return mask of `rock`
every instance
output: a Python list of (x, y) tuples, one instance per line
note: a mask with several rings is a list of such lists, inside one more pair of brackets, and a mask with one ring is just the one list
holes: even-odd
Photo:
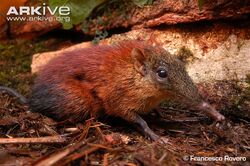
[[(10, 36), (13, 38), (22, 38), (31, 39), (44, 34), (50, 31), (61, 27), (61, 24), (58, 22), (54, 20), (52, 21), (32, 21), (26, 22), (12, 23), (10, 26)], [(54, 17), (52, 16), (48, 16), (52, 18)]]
[[(42, 2), (37, 2), (29, 0), (18, 0), (16, 1), (9, 1), (11, 2), (6, 1), (0, 8), (1, 13), (0, 14), (0, 39), (5, 40), (3, 39), (10, 38), (22, 38), (31, 39), (38, 36), (50, 31), (61, 27), (61, 23), (57, 21), (55, 17), (51, 15), (47, 12), (45, 16), (41, 15), (33, 15), (35, 16), (20, 15), (16, 16), (10, 15), (17, 18), (15, 19), (21, 19), (17, 21), (12, 20), (8, 21), (8, 24), (6, 19), (9, 8), (14, 6), (18, 9), (19, 6), (42, 6)], [(40, 21), (46, 18), (49, 21)], [(5, 18), (1, 20), (1, 15)]]
[[(247, 19), (250, 12), (250, 0), (204, 0), (204, 3), (201, 9), (199, 9), (197, 0), (184, 0), (180, 1), (170, 0), (154, 0), (152, 5), (147, 5), (141, 8), (137, 6), (131, 1), (123, 0), (123, 2), (117, 1), (110, 2), (100, 10), (96, 9), (87, 20), (83, 20), (82, 24), (75, 27), (75, 29), (86, 34), (94, 36), (96, 35), (96, 30), (103, 31), (119, 28), (130, 28), (134, 29), (143, 28), (154, 27), (165, 24), (170, 25), (181, 23), (194, 22), (205, 20), (232, 19)], [(9, 31), (6, 24), (0, 27), (0, 39), (5, 37), (8, 32), (11, 37), (15, 38), (19, 37), (32, 38), (57, 28), (61, 28), (61, 24), (54, 19), (51, 21), (25, 21), (19, 22), (13, 21), (9, 22)], [(27, 5), (38, 5), (40, 2), (28, 1)], [(46, 17), (50, 17), (48, 14)]]
[[(151, 43), (160, 45), (173, 54), (180, 56), (187, 62), (187, 70), (189, 74), (196, 83), (205, 82), (210, 82), (224, 80), (240, 80), (246, 78), (246, 74), (250, 74), (250, 24), (242, 21), (232, 23), (208, 23), (205, 25), (202, 23), (198, 23), (187, 25), (168, 27), (158, 29), (143, 29), (133, 30), (124, 34), (114, 35), (111, 37), (102, 41), (101, 44), (111, 44), (122, 40), (133, 39), (145, 40)], [(52, 57), (58, 56), (65, 51), (72, 50), (76, 48), (90, 46), (90, 43), (82, 43), (59, 51), (36, 54), (33, 56), (32, 69), (33, 74), (39, 70), (39, 68), (49, 61)]]
[[(201, 9), (199, 9), (197, 0), (183, 0), (179, 1), (173, 0), (155, 0), (152, 5), (148, 5), (141, 8), (135, 6), (132, 2), (124, 1), (124, 3), (107, 5), (105, 10), (95, 14), (95, 17), (91, 17), (91, 19), (86, 21), (83, 26), (84, 32), (91, 35), (95, 35), (96, 29), (101, 31), (121, 27), (127, 28), (132, 27), (133, 29), (153, 27), (164, 24), (171, 25), (182, 23), (195, 22), (205, 20), (232, 19), (247, 18), (247, 14), (250, 13), (250, 1), (248, 0), (204, 0), (204, 4), (203, 4)], [(112, 11), (112, 14), (109, 12)]]
[(2, 2), (4, 1), (1, 2), (0, 11), (1, 12), (0, 15), (0, 26), (6, 22), (5, 17), (7, 15), (5, 15), (8, 11), (11, 5), (12, 6), (18, 7), (24, 4), (27, 0), (16, 0), (14, 1), (6, 1)]

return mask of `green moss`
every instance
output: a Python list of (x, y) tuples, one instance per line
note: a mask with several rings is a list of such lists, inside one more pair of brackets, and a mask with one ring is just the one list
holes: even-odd
[(250, 73), (246, 75), (246, 82), (250, 87)]
[(246, 82), (247, 84), (245, 92), (246, 100), (250, 101), (250, 74), (247, 74), (246, 77)]
[(186, 62), (191, 61), (193, 61), (195, 58), (193, 55), (192, 51), (188, 48), (187, 48), (184, 46), (180, 48), (177, 53), (178, 58), (182, 61), (186, 63)]
[(28, 94), (30, 90), (30, 86), (32, 83), (33, 77), (30, 72), (31, 70), (30, 66), (31, 66), (32, 55), (38, 52), (47, 51), (47, 47), (43, 41), (27, 41), (19, 42), (13, 41), (9, 41), (2, 44), (0, 44), (0, 85), (2, 86), (6, 86), (11, 87), (18, 90), (21, 93), (26, 95)]
[(108, 35), (108, 32), (106, 31), (98, 31), (97, 29), (96, 35), (94, 39), (92, 41), (93, 44), (98, 44), (101, 40), (105, 39)]
[(110, 0), (105, 3), (104, 3), (96, 8), (87, 19), (84, 20), (81, 25), (81, 28), (84, 33), (97, 36), (96, 31), (97, 30), (101, 32), (104, 32), (111, 28), (109, 27), (114, 27), (114, 21), (110, 21), (115, 19), (120, 20), (117, 22), (127, 22), (128, 20), (131, 16), (131, 10), (132, 10), (137, 7), (135, 3), (133, 1), (119, 0)]
[(239, 116), (243, 118), (250, 118), (249, 104), (248, 104), (250, 100), (250, 74), (248, 74), (247, 76), (246, 74), (246, 78), (245, 82), (240, 85), (240, 86), (236, 88), (239, 89), (238, 95), (231, 100), (233, 104), (233, 105), (232, 109), (235, 110), (237, 116)]
[(4, 49), (4, 46), (0, 44), (0, 51)]

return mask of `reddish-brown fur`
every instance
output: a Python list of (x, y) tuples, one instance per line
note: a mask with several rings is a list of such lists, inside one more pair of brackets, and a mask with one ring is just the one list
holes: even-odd
[(106, 114), (115, 116), (126, 117), (125, 119), (128, 120), (133, 117), (132, 111), (146, 113), (159, 104), (163, 96), (159, 93), (154, 84), (145, 83), (141, 81), (141, 75), (135, 71), (131, 57), (131, 52), (133, 48), (141, 48), (145, 47), (143, 43), (134, 41), (132, 42), (125, 42), (120, 45), (114, 46), (105, 46), (76, 50), (65, 54), (51, 61), (39, 74), (35, 84), (34, 93), (38, 90), (39, 85), (46, 83), (47, 85), (51, 85), (51, 95), (58, 95), (58, 93), (64, 94), (64, 99), (54, 103), (55, 107), (59, 107), (63, 109), (57, 116), (58, 119), (65, 119), (80, 120), (84, 119), (85, 115), (89, 113), (93, 115), (97, 115), (99, 110), (104, 109)]
[[(144, 132), (154, 140), (158, 139), (158, 136), (149, 129), (145, 121), (139, 117), (139, 114), (146, 114), (154, 108), (158, 106), (163, 100), (170, 99), (179, 99), (183, 102), (186, 101), (195, 105), (202, 103), (202, 99), (198, 93), (197, 89), (188, 75), (182, 62), (171, 55), (162, 48), (148, 45), (142, 42), (134, 41), (126, 41), (117, 45), (111, 46), (98, 46), (70, 51), (54, 59), (50, 62), (39, 72), (34, 85), (30, 102), (31, 110), (39, 112), (59, 120), (70, 120), (74, 122), (83, 120), (89, 116), (98, 117), (99, 113), (103, 112), (108, 115), (120, 117), (128, 121), (139, 124), (143, 128)], [(167, 71), (167, 77), (160, 77), (158, 71)], [(202, 104), (200, 108), (210, 109), (209, 105)]]

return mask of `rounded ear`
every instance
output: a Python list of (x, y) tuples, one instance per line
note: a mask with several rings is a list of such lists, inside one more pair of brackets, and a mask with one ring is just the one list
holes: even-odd
[(135, 68), (137, 72), (138, 72), (143, 76), (147, 75), (146, 74), (145, 59), (146, 59), (143, 51), (137, 48), (134, 48), (131, 52), (131, 57), (133, 61), (134, 65)]

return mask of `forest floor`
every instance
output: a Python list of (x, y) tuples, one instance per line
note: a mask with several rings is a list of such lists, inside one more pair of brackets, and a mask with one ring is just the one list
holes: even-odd
[[(219, 82), (214, 85), (204, 84), (199, 85), (204, 96), (220, 110), (226, 116), (227, 120), (222, 123), (218, 123), (214, 122), (203, 114), (199, 112), (195, 112), (165, 104), (160, 110), (164, 116), (160, 117), (153, 112), (151, 114), (144, 117), (151, 129), (161, 136), (169, 140), (164, 144), (157, 142), (153, 142), (143, 136), (130, 124), (118, 118), (110, 118), (100, 121), (89, 119), (82, 123), (72, 124), (64, 124), (64, 122), (57, 122), (49, 118), (37, 113), (30, 112), (27, 106), (18, 103), (15, 99), (4, 93), (0, 93), (0, 165), (102, 165), (126, 165), (130, 166), (139, 165), (149, 166), (176, 165), (214, 165), (215, 163), (219, 165), (250, 165), (250, 119), (246, 112), (249, 111), (249, 89), (238, 89), (238, 83)], [(30, 64), (33, 53), (55, 50), (74, 44), (76, 42), (69, 39), (63, 39), (53, 36), (52, 38), (42, 37), (38, 39), (30, 41), (10, 41), (1, 43), (0, 48), (0, 85), (8, 86), (16, 89), (29, 98), (30, 91), (34, 76), (30, 75)], [(208, 157), (207, 160), (217, 160), (216, 162), (208, 161), (199, 161), (202, 156)], [(12, 143), (5, 143), (12, 138)]]

